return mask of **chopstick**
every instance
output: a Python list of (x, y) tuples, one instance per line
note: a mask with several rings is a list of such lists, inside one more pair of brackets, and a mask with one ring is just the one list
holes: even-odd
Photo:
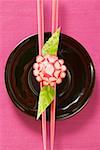
[(52, 0), (52, 33), (54, 33), (58, 27), (58, 0)]
[[(51, 105), (50, 118), (50, 144), (51, 150), (53, 150), (54, 146), (54, 142), (55, 128), (55, 117), (56, 103), (56, 94), (54, 100)], [(56, 32), (55, 31), (58, 27), (58, 0), (52, 0), (52, 33)], [(56, 83), (54, 87), (55, 89), (56, 92)]]
[[(37, 7), (38, 21), (38, 36), (39, 50), (39, 55), (43, 54), (42, 53), (42, 49), (44, 42), (44, 15), (43, 4), (43, 0), (37, 0)], [(43, 144), (44, 150), (46, 150), (46, 144), (47, 146), (46, 139), (46, 111), (42, 113), (42, 128), (43, 140)], [(41, 82), (40, 84), (40, 88), (42, 88), (43, 84)]]
[(42, 53), (42, 48), (44, 44), (44, 15), (43, 4), (43, 0), (37, 0), (37, 8), (38, 22), (38, 36), (39, 50), (39, 55), (43, 54)]

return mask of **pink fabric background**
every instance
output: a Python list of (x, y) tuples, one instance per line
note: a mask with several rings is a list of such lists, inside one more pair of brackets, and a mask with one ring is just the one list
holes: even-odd
[[(100, 150), (100, 0), (59, 0), (59, 24), (62, 28), (62, 32), (71, 36), (75, 38), (85, 46), (88, 51), (94, 62), (95, 67), (96, 71), (96, 82), (94, 90), (89, 102), (87, 106), (78, 114), (70, 119), (62, 121), (57, 121), (56, 124), (55, 149), (56, 150)], [(26, 115), (21, 112), (14, 106), (9, 97), (6, 90), (4, 80), (4, 72), (5, 64), (9, 55), (19, 41), (28, 36), (37, 33), (37, 25), (36, 4), (36, 0), (0, 0), (0, 150), (43, 150), (42, 143), (41, 129), (41, 125), (40, 121), (36, 121), (32, 118)], [(51, 31), (51, 1), (45, 0), (45, 23), (46, 23), (45, 27), (45, 31)]]

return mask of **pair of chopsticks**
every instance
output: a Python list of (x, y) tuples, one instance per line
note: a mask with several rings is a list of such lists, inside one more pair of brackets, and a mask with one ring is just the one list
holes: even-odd
[[(37, 0), (37, 6), (38, 22), (38, 36), (39, 50), (39, 54), (40, 56), (42, 52), (41, 52), (44, 42), (44, 15), (43, 0)], [(56, 100), (56, 95), (54, 99), (54, 100), (51, 105), (50, 116), (50, 144), (51, 150), (53, 150), (54, 145), (54, 141), (55, 125), (55, 116)], [(54, 33), (58, 27), (58, 0), (52, 0), (52, 33)], [(46, 129), (46, 111), (42, 113), (42, 128), (43, 140), (43, 144), (44, 150), (47, 150), (47, 144)], [(41, 82), (40, 87), (41, 89), (43, 85), (43, 84)], [(55, 92), (56, 90), (56, 83), (55, 85)]]

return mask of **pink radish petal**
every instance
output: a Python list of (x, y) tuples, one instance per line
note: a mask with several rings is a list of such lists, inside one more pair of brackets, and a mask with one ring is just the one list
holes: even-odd
[(47, 77), (43, 77), (43, 80), (47, 82), (48, 82), (49, 79)]
[(50, 63), (46, 60), (44, 60), (43, 63), (44, 66), (46, 66)]
[(49, 79), (50, 77), (50, 75), (46, 73), (45, 72), (45, 77)]
[(48, 82), (44, 81), (43, 80), (43, 84), (44, 86), (48, 85)]
[(58, 61), (56, 61), (54, 65), (56, 69), (60, 69), (61, 66), (60, 65)]
[(42, 80), (40, 76), (37, 76), (36, 79), (38, 82), (41, 82)]
[(67, 69), (65, 65), (62, 65), (61, 67), (62, 71), (66, 71)]
[(56, 82), (58, 84), (60, 84), (62, 81), (61, 77), (60, 79), (59, 77)]
[(39, 66), (39, 70), (40, 72), (43, 68), (43, 63), (40, 63)]
[(50, 82), (50, 85), (53, 86), (55, 85), (55, 82)]
[(54, 68), (53, 65), (49, 64), (48, 64), (45, 69), (45, 73), (46, 73), (52, 76), (53, 72), (54, 72)]
[(38, 65), (39, 67), (38, 63), (34, 63), (33, 66), (34, 69), (38, 69)]
[(34, 76), (36, 76), (40, 73), (39, 72), (38, 70), (34, 70), (33, 72)]
[(41, 71), (39, 74), (42, 79), (43, 79), (44, 75)]
[(61, 72), (60, 76), (61, 78), (65, 78), (66, 74), (65, 72)]
[(36, 61), (39, 62), (43, 61), (45, 59), (41, 56), (39, 55), (36, 57)]
[(56, 81), (56, 78), (55, 77), (50, 77), (49, 80), (49, 82), (51, 82), (54, 81), (52, 82)]
[(59, 62), (62, 66), (64, 64), (64, 60), (63, 59), (59, 59)]
[(54, 73), (54, 75), (57, 79), (61, 71), (60, 70), (56, 70)]
[(49, 58), (48, 56), (48, 61), (51, 63), (53, 63), (57, 60), (59, 59), (55, 56), (50, 56)]

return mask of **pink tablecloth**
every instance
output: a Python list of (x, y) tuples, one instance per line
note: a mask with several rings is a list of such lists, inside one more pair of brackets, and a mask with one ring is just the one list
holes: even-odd
[[(100, 150), (100, 0), (59, 0), (59, 24), (62, 28), (62, 32), (69, 35), (73, 37), (79, 41), (85, 46), (88, 51), (94, 62), (95, 67), (96, 71), (96, 82), (94, 90), (89, 102), (87, 106), (78, 114), (70, 119), (62, 121), (58, 121), (56, 124), (55, 150)], [(4, 78), (4, 74), (5, 64), (9, 55), (12, 51), (18, 42), (24, 38), (32, 34), (37, 34), (37, 27), (36, 4), (36, 0), (0, 0), (0, 150), (43, 150), (42, 145), (41, 126), (40, 121), (35, 121), (30, 117), (24, 114), (17, 109), (12, 103), (8, 95), (5, 87)], [(50, 12), (51, 10), (51, 1), (45, 0), (45, 20), (46, 25), (45, 27), (45, 31), (51, 31), (51, 16)]]

